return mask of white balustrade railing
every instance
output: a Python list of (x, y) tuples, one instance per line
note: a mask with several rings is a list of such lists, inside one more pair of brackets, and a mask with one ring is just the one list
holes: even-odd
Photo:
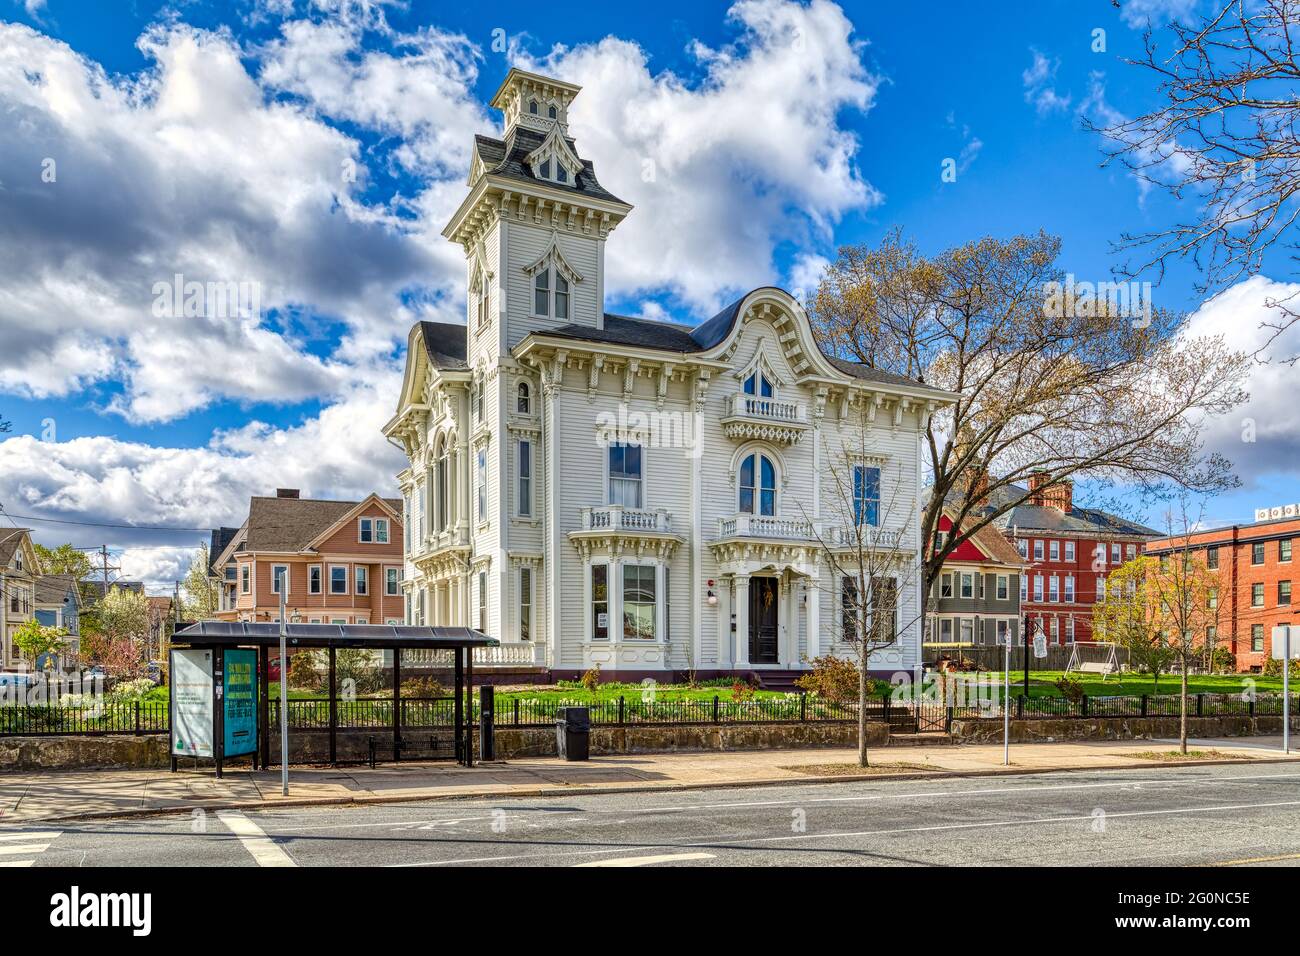
[(720, 536), (724, 538), (731, 537), (754, 537), (805, 540), (814, 538), (812, 522), (806, 520), (781, 518), (746, 514), (739, 514), (720, 519)]
[(478, 647), (473, 649), (473, 665), (478, 666), (545, 666), (545, 645), (537, 642), (525, 642), (501, 644), (495, 647)]
[(742, 393), (737, 393), (730, 397), (730, 416), (739, 416), (777, 422), (796, 424), (806, 424), (806, 408), (803, 402), (778, 400)]
[(632, 509), (619, 505), (612, 505), (602, 507), (582, 509), (582, 530), (597, 530), (667, 532), (671, 532), (671, 518), (668, 512), (662, 509), (652, 510)]

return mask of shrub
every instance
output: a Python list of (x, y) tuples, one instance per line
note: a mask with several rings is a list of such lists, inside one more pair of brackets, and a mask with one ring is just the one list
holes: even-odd
[[(795, 684), (802, 690), (836, 703), (843, 703), (858, 699), (860, 675), (859, 670), (854, 661), (830, 655), (826, 655), (811, 660), (812, 670), (796, 679)], [(869, 681), (868, 694), (872, 692), (874, 682)]]
[(318, 663), (316, 650), (300, 650), (290, 655), (288, 670), (288, 688), (317, 692), (321, 691), (323, 684), (322, 676)]
[[(1277, 678), (1282, 676), (1282, 660), (1271, 658), (1265, 661), (1262, 672), (1263, 676)], [(1290, 677), (1293, 679), (1300, 677), (1300, 660), (1292, 660), (1290, 663)]]
[(1211, 663), (1212, 670), (1217, 673), (1235, 673), (1236, 669), (1236, 658), (1232, 651), (1225, 647), (1216, 647), (1213, 652)]
[[(352, 681), (355, 694), (360, 696), (376, 692), (382, 688), (384, 681), (375, 651), (352, 648), (337, 650), (335, 661), (337, 692), (342, 693), (346, 681)], [(291, 663), (291, 680), (295, 677)]]
[(754, 688), (749, 684), (736, 678), (732, 684), (732, 699), (736, 702), (742, 702), (754, 699)]
[(581, 681), (582, 687), (588, 691), (594, 693), (598, 688), (600, 684), (600, 669), (598, 665), (586, 671), (582, 676)]
[(115, 685), (109, 695), (109, 699), (113, 703), (132, 702), (144, 698), (155, 686), (152, 680), (144, 678), (120, 682)]
[(401, 693), (404, 698), (441, 698), (453, 696), (452, 692), (433, 676), (420, 676), (404, 681), (401, 686)]
[(1061, 693), (1061, 695), (1073, 703), (1077, 704), (1081, 702), (1085, 696), (1085, 691), (1082, 683), (1077, 679), (1066, 676), (1063, 676), (1055, 682), (1055, 686)]

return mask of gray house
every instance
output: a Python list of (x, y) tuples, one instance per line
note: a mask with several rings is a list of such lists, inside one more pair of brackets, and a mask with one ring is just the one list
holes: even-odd
[[(1026, 565), (1015, 547), (994, 528), (986, 527), (961, 544), (945, 562), (930, 597), (924, 645), (927, 659), (934, 659), (946, 651), (975, 646), (992, 646), (1020, 640), (1020, 579)], [(945, 513), (940, 520), (940, 535), (951, 533), (951, 518)]]

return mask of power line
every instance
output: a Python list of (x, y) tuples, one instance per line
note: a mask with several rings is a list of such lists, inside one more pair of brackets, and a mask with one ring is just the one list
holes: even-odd
[[(9, 518), (35, 522), (71, 525), (90, 527), (129, 530), (167, 532), (211, 532), (212, 528), (186, 527), (154, 526), (125, 524), (99, 523), (66, 519), (55, 519), (43, 517), (13, 514), (0, 507), (0, 513)], [(100, 550), (96, 548), (80, 550)]]

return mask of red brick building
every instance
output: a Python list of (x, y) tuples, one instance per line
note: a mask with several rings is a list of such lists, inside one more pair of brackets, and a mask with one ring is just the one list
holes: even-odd
[(1300, 504), (1261, 511), (1257, 522), (1172, 537), (1161, 537), (1147, 542), (1146, 553), (1157, 556), (1187, 549), (1203, 553), (1208, 567), (1219, 571), (1225, 583), (1221, 602), (1218, 633), (1207, 636), (1235, 654), (1238, 671), (1259, 671), (1271, 654), (1271, 629), (1278, 624), (1300, 625), (1300, 605), (1293, 602), (1293, 583), (1300, 579), (1294, 554), (1295, 545), (1300, 543)]
[[(998, 520), (998, 527), (1016, 548), (1027, 565), (1020, 577), (1021, 615), (1028, 615), (1047, 636), (1049, 643), (1062, 644), (1092, 641), (1092, 608), (1109, 572), (1140, 554), (1146, 542), (1160, 534), (1155, 530), (1099, 510), (1074, 506), (1070, 481), (1046, 487), (1037, 479), (1030, 479), (1028, 502), (1013, 508)], [(1024, 494), (1026, 489), (1016, 486), (995, 492), (1009, 498)]]

